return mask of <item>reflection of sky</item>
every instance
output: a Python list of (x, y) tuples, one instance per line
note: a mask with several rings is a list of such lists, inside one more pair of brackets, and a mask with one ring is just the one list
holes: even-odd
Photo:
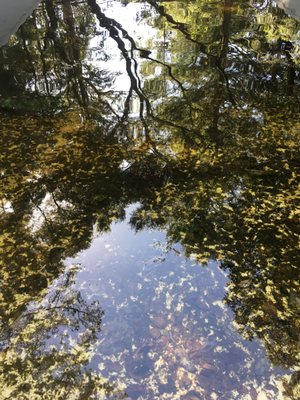
[[(147, 40), (154, 38), (156, 34), (156, 30), (144, 21), (139, 21), (137, 24), (137, 15), (146, 7), (141, 4), (135, 3), (130, 3), (125, 6), (117, 1), (100, 3), (101, 10), (102, 10), (108, 18), (112, 18), (122, 25), (141, 47), (145, 46)], [(104, 62), (96, 59), (96, 55), (98, 47), (98, 40), (97, 36), (92, 39), (90, 43), (90, 48), (94, 53), (92, 61), (93, 65), (97, 65), (100, 67), (113, 73), (117, 73), (121, 74), (115, 78), (114, 89), (117, 91), (128, 91), (130, 86), (130, 81), (126, 71), (125, 61), (121, 57), (120, 52), (115, 41), (108, 36), (106, 31), (106, 38), (103, 50), (108, 54), (110, 58)], [(127, 46), (128, 51), (130, 46), (128, 41)]]
[(0, 46), (4, 45), (8, 39), (9, 35), (13, 34), (31, 13), (41, 0), (0, 0)]
[(275, 0), (275, 1), (279, 6), (285, 10), (287, 14), (299, 20), (300, 20), (300, 1), (298, 0)]
[[(105, 311), (102, 332), (99, 337), (100, 344), (92, 361), (92, 366), (110, 378), (123, 383), (133, 399), (180, 399), (189, 392), (208, 393), (211, 399), (252, 399), (255, 391), (259, 399), (281, 399), (275, 388), (275, 372), (268, 363), (263, 350), (256, 341), (246, 343), (238, 334), (233, 323), (233, 315), (223, 302), (227, 280), (226, 275), (212, 262), (204, 268), (185, 258), (177, 248), (167, 252), (157, 243), (166, 241), (165, 233), (157, 231), (144, 231), (137, 234), (129, 228), (128, 219), (122, 223), (117, 223), (112, 226), (111, 232), (95, 237), (89, 249), (80, 253), (75, 259), (67, 260), (67, 263), (79, 263), (81, 267), (75, 286), (88, 301), (98, 300)], [(131, 3), (125, 7), (115, 1), (112, 7), (101, 5), (107, 16), (116, 19), (142, 45), (148, 39), (154, 36), (155, 31), (141, 23), (136, 24), (136, 13), (141, 10), (141, 4)], [(108, 62), (98, 61), (100, 66), (112, 72), (122, 72), (115, 84), (115, 90), (128, 90), (129, 82), (125, 69), (125, 61), (120, 59), (120, 53), (113, 39), (107, 39), (105, 50), (112, 56)], [(97, 48), (97, 38), (89, 46)], [(39, 215), (32, 215), (38, 219)]]
[(164, 233), (159, 231), (144, 231), (136, 233), (129, 227), (128, 216), (125, 222), (113, 224), (111, 232), (95, 237), (90, 248), (82, 252), (73, 260), (67, 260), (68, 264), (75, 262), (81, 265), (80, 271), (77, 276), (76, 289), (80, 290), (83, 296), (90, 301), (98, 300), (105, 313), (98, 344), (91, 366), (112, 381), (116, 381), (125, 387), (132, 399), (180, 399), (189, 392), (210, 394), (207, 398), (230, 399), (250, 399), (249, 394), (256, 392), (263, 399), (282, 398), (276, 388), (276, 371), (270, 367), (263, 348), (256, 341), (250, 342), (244, 341), (235, 329), (232, 313), (223, 302), (226, 291), (227, 276), (220, 270), (215, 262), (210, 262), (207, 267), (203, 267), (185, 258), (177, 247), (167, 252), (163, 244), (166, 239)]

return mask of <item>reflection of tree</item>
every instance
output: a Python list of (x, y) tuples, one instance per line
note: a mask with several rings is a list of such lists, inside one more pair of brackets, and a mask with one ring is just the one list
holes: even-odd
[[(67, 314), (60, 308), (43, 310), (25, 319), (29, 299), (39, 302), (44, 290), (63, 270), (62, 259), (88, 247), (95, 227), (100, 231), (108, 230), (113, 219), (123, 219), (125, 207), (134, 201), (141, 204), (130, 220), (134, 228), (155, 227), (166, 229), (170, 243), (181, 242), (186, 254), (204, 263), (210, 258), (221, 260), (229, 272), (231, 281), (226, 299), (235, 312), (240, 331), (249, 337), (256, 335), (263, 340), (271, 360), (276, 364), (294, 368), (299, 361), (299, 317), (299, 282), (295, 277), (297, 269), (297, 187), (299, 112), (296, 91), (299, 85), (294, 53), (281, 43), (295, 38), (296, 25), (287, 23), (285, 14), (269, 8), (277, 23), (277, 34), (270, 37), (270, 28), (257, 9), (248, 7), (245, 1), (239, 8), (231, 1), (209, 2), (205, 1), (188, 2), (187, 13), (172, 2), (150, 2), (158, 17), (157, 25), (172, 31), (167, 50), (157, 52), (157, 59), (141, 49), (116, 20), (107, 18), (93, 0), (76, 4), (65, 0), (62, 4), (46, 0), (42, 8), (19, 32), (2, 61), (1, 74), (8, 76), (6, 87), (1, 87), (1, 198), (1, 273), (4, 283), (2, 314), (9, 325), (15, 320), (27, 339), (33, 337), (31, 329), (44, 334), (50, 327), (36, 316), (44, 313), (63, 326), (71, 311), (69, 300)], [(110, 105), (111, 93), (103, 92), (113, 78), (94, 70), (86, 61), (88, 37), (93, 31), (93, 12), (103, 29), (107, 29), (125, 59), (132, 86), (124, 103), (124, 110), (117, 119)], [(138, 121), (129, 122), (129, 104), (135, 91), (141, 103)], [(140, 69), (152, 76), (143, 86), (137, 74), (137, 53), (147, 60)], [(144, 142), (129, 135), (128, 123), (140, 130), (147, 128), (148, 140)], [(78, 375), (83, 388), (89, 378), (80, 374), (75, 358), (70, 355), (70, 374)], [(165, 73), (153, 77), (153, 66), (160, 66)], [(57, 351), (54, 363), (64, 362)], [(288, 33), (282, 34), (281, 25), (290, 27)], [(78, 358), (85, 347), (81, 342)], [(206, 29), (198, 30), (206, 22)], [(247, 10), (249, 18), (242, 17)]]
[(3, 399), (64, 399), (69, 398), (80, 399), (96, 399), (111, 396), (110, 398), (124, 398), (108, 381), (88, 369), (88, 363), (93, 354), (93, 345), (97, 339), (97, 334), (100, 330), (103, 312), (97, 303), (88, 304), (72, 286), (75, 270), (70, 269), (59, 282), (42, 301), (29, 304), (27, 308), (9, 326), (5, 326), (1, 333), (2, 345), (2, 350), (0, 354), (2, 367), (0, 377)]
[[(297, 40), (298, 23), (290, 19), (282, 12), (269, 6), (269, 10), (274, 27), (272, 35), (270, 33), (269, 18), (264, 19), (267, 10), (248, 6), (248, 2), (237, 3), (230, 0), (213, 2), (198, 0), (184, 5), (181, 3), (148, 1), (159, 14), (161, 29), (160, 39), (161, 43), (160, 59), (168, 59), (168, 65), (181, 85), (178, 85), (165, 69), (159, 77), (152, 77), (155, 63), (146, 63), (143, 67), (146, 77), (146, 86), (152, 98), (157, 101), (156, 111), (166, 123), (163, 127), (189, 145), (195, 145), (205, 142), (207, 146), (215, 145), (220, 146), (225, 141), (234, 139), (233, 135), (228, 135), (228, 130), (242, 121), (233, 122), (243, 114), (245, 122), (242, 127), (244, 135), (250, 135), (257, 122), (255, 118), (258, 103), (265, 99), (269, 105), (269, 96), (289, 97), (295, 88), (297, 72), (295, 64), (298, 57), (294, 56), (295, 46), (291, 42)], [(242, 16), (247, 12), (247, 20)], [(166, 40), (166, 31), (170, 33)], [(173, 121), (168, 126), (167, 121)], [(184, 87), (184, 94), (180, 93)], [(163, 102), (158, 99), (164, 98)]]
[[(131, 220), (136, 228), (164, 226), (171, 242), (181, 242), (187, 254), (205, 263), (211, 257), (222, 260), (229, 269), (231, 281), (227, 301), (233, 307), (240, 330), (250, 337), (257, 334), (263, 341), (273, 364), (294, 368), (299, 364), (299, 349), (300, 331), (298, 310), (299, 304), (299, 280), (295, 279), (299, 260), (296, 249), (298, 245), (296, 200), (298, 196), (297, 174), (299, 114), (297, 97), (292, 97), (297, 87), (294, 46), (290, 41), (296, 38), (296, 23), (270, 7), (270, 12), (276, 25), (271, 39), (268, 19), (264, 20), (256, 9), (247, 9), (248, 14), (259, 20), (263, 29), (255, 31), (252, 24), (240, 23), (240, 12), (233, 2), (227, 1), (209, 4), (199, 1), (192, 3), (191, 8), (172, 3), (149, 1), (161, 16), (175, 28), (168, 40), (170, 66), (177, 78), (186, 87), (184, 95), (174, 89), (174, 80), (166, 74), (148, 81), (146, 87), (156, 98), (163, 97), (156, 110), (166, 120), (171, 119), (189, 130), (179, 129), (166, 123), (162, 125), (169, 132), (171, 148), (176, 155), (175, 170), (167, 184), (143, 200)], [(296, 399), (299, 376), (295, 373), (287, 390)], [(209, 12), (211, 17), (205, 21), (206, 29), (198, 21)], [(156, 79), (165, 79), (170, 85), (156, 85)], [(191, 47), (195, 49), (186, 58), (182, 57)], [(150, 64), (144, 67), (144, 73), (152, 71)], [(289, 121), (282, 116), (289, 110)], [(217, 40), (209, 36), (217, 33)], [(211, 151), (212, 145), (219, 150)], [(163, 24), (164, 34), (168, 28)], [(213, 45), (205, 48), (206, 42)]]
[[(11, 46), (5, 47), (2, 53), (0, 72), (3, 76), (3, 85), (0, 89), (5, 96), (1, 101), (0, 106), (5, 110), (35, 113), (45, 113), (64, 110), (68, 107), (77, 108), (77, 112), (83, 117), (88, 113), (94, 114), (94, 109), (102, 107), (101, 122), (109, 123), (105, 118), (105, 113), (113, 111), (107, 98), (107, 86), (109, 79), (104, 71), (95, 67), (89, 59), (89, 42), (94, 31), (94, 18), (85, 2), (72, 2), (68, 0), (61, 2), (50, 0), (45, 0), (11, 40)], [(104, 39), (98, 34), (99, 43)], [(101, 57), (104, 61), (107, 56), (103, 53)]]
[[(257, 336), (263, 341), (269, 357), (271, 361), (274, 365), (283, 366), (287, 368), (293, 368), (299, 366), (299, 350), (300, 336), (299, 313), (300, 298), (299, 293), (299, 281), (295, 281), (296, 268), (286, 265), (269, 267), (264, 269), (252, 268), (248, 265), (236, 267), (228, 262), (222, 265), (229, 271), (230, 283), (228, 287), (228, 294), (225, 299), (235, 313), (236, 320), (239, 332), (248, 339)], [(296, 399), (299, 391), (299, 372), (295, 372), (291, 380), (291, 385), (295, 386), (294, 391), (294, 395)], [(288, 390), (293, 393), (292, 387), (287, 386)]]

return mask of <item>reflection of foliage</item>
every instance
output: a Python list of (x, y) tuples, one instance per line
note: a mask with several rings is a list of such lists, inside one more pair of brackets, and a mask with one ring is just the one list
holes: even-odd
[[(53, 394), (50, 379), (65, 385), (64, 374), (81, 389), (81, 399), (96, 390), (96, 377), (89, 372), (83, 373), (80, 364), (87, 362), (85, 342), (41, 353), (47, 334), (81, 314), (71, 311), (72, 298), (64, 298), (65, 308), (41, 308), (29, 315), (26, 307), (30, 300), (40, 302), (45, 290), (63, 270), (62, 260), (89, 246), (94, 228), (106, 232), (114, 219), (123, 219), (125, 206), (133, 202), (140, 202), (131, 219), (132, 226), (137, 230), (147, 227), (166, 229), (170, 244), (180, 241), (187, 255), (205, 264), (210, 258), (221, 260), (230, 273), (231, 281), (226, 299), (235, 312), (240, 331), (248, 337), (259, 336), (264, 342), (270, 358), (276, 364), (294, 368), (299, 361), (299, 282), (295, 278), (297, 270), (298, 216), (296, 202), (299, 195), (297, 183), (299, 126), (300, 117), (296, 92), (299, 74), (290, 47), (295, 39), (297, 24), (270, 7), (277, 24), (272, 36), (258, 9), (248, 7), (245, 0), (238, 8), (230, 2), (188, 2), (187, 13), (182, 3), (148, 1), (158, 15), (157, 26), (171, 33), (159, 49), (156, 62), (145, 51), (141, 56), (149, 60), (142, 65), (142, 71), (150, 76), (143, 88), (136, 86), (136, 94), (148, 105), (138, 120), (129, 120), (128, 105), (125, 100), (123, 118), (118, 118), (109, 103), (114, 96), (103, 91), (115, 77), (98, 72), (87, 61), (88, 36), (93, 32), (93, 16), (83, 1), (75, 7), (69, 0), (62, 3), (45, 0), (42, 7), (15, 36), (1, 61), (0, 73), (8, 79), (1, 88), (1, 153), (0, 158), (2, 211), (0, 215), (1, 231), (1, 276), (2, 280), (1, 313), (11, 330), (11, 348), (5, 350), (12, 381), (10, 386), (16, 385), (13, 369), (19, 370), (18, 362), (26, 363), (27, 385), (37, 374), (28, 366), (38, 361), (46, 367), (37, 383)], [(119, 25), (96, 8), (100, 25), (114, 35), (124, 58), (128, 57)], [(164, 73), (158, 76), (153, 73), (157, 63)], [(146, 94), (154, 101), (150, 111), (148, 100)], [(133, 69), (134, 58), (126, 60)], [(56, 376), (51, 372), (54, 368), (62, 374)], [(250, 15), (243, 19), (244, 8)], [(290, 385), (296, 385), (296, 373)]]
[[(298, 366), (300, 361), (300, 327), (299, 320), (300, 292), (299, 281), (295, 280), (296, 268), (286, 265), (280, 267), (276, 266), (270, 266), (264, 269), (254, 269), (249, 265), (236, 267), (229, 263), (224, 263), (223, 266), (230, 271), (230, 283), (228, 287), (228, 294), (226, 297), (226, 301), (231, 307), (235, 313), (238, 331), (245, 337), (249, 339), (256, 335), (263, 340), (269, 357), (273, 364), (290, 368)], [(299, 373), (296, 372), (290, 381), (295, 386), (299, 385)], [(300, 387), (296, 388), (294, 393), (295, 399)]]
[(71, 287), (73, 280), (74, 271), (70, 270), (54, 289), (39, 303), (31, 303), (23, 313), (8, 327), (4, 327), (2, 342), (1, 362), (3, 367), (0, 377), (3, 399), (64, 399), (69, 398), (80, 399), (97, 399), (112, 396), (111, 398), (121, 398), (112, 385), (95, 373), (85, 367), (93, 355), (93, 344), (97, 338), (97, 334), (100, 330), (101, 320), (103, 312), (97, 303), (88, 305), (79, 292), (73, 291)]
[[(132, 217), (132, 224), (139, 229), (146, 227), (165, 227), (171, 242), (181, 242), (187, 254), (202, 262), (206, 262), (211, 258), (230, 260), (230, 282), (227, 300), (234, 310), (241, 332), (248, 332), (247, 338), (256, 335), (263, 339), (271, 361), (275, 364), (293, 368), (299, 364), (299, 280), (295, 279), (298, 267), (297, 203), (298, 189), (297, 184), (296, 149), (297, 131), (291, 121), (290, 142), (280, 138), (281, 126), (276, 124), (272, 131), (267, 129), (261, 136), (260, 142), (250, 147), (250, 142), (247, 147), (230, 146), (227, 155), (223, 146), (220, 159), (215, 160), (213, 166), (205, 164), (205, 158), (190, 154), (187, 159), (183, 154), (182, 168), (178, 177), (142, 201), (142, 204)], [(246, 155), (248, 150), (252, 157)], [(264, 135), (266, 140), (264, 149)]]
[[(276, 9), (269, 9), (274, 12), (275, 30), (272, 38), (266, 32), (265, 10), (246, 9), (253, 19), (242, 20), (239, 8), (230, 1), (209, 4), (198, 1), (192, 4), (193, 10), (180, 3), (162, 2), (163, 7), (157, 7), (154, 2), (148, 1), (168, 23), (176, 28), (167, 39), (166, 34), (171, 27), (163, 25), (163, 58), (168, 59), (176, 78), (183, 83), (185, 91), (179, 85), (175, 91), (176, 82), (167, 74), (147, 80), (146, 87), (155, 98), (164, 97), (164, 101), (158, 103), (157, 112), (165, 120), (164, 127), (170, 134), (171, 147), (176, 156), (176, 172), (167, 184), (146, 198), (130, 220), (137, 230), (146, 227), (163, 227), (167, 229), (169, 241), (183, 243), (186, 254), (206, 263), (210, 257), (226, 261), (223, 266), (229, 266), (231, 281), (227, 300), (234, 310), (241, 329), (249, 337), (256, 335), (263, 339), (270, 358), (274, 364), (295, 368), (299, 363), (299, 348), (300, 332), (298, 308), (300, 295), (299, 280), (295, 279), (299, 262), (297, 247), (299, 242), (297, 201), (299, 197), (298, 180), (299, 103), (296, 96), (292, 96), (298, 86), (296, 60), (297, 22), (287, 18), (282, 11), (275, 17)], [(197, 57), (187, 50), (191, 45), (203, 52)], [(289, 387), (289, 395), (297, 398), (297, 389)], [(207, 30), (198, 21), (206, 16)], [(143, 69), (153, 76), (151, 63)], [(256, 17), (262, 29), (252, 25)], [(298, 378), (296, 373), (291, 381), (295, 387)], [(163, 86), (157, 85), (157, 79), (164, 79)], [(211, 34), (217, 34), (217, 39), (212, 41)], [(216, 15), (215, 8), (223, 5)], [(202, 30), (197, 34), (199, 25)], [(183, 41), (183, 37), (192, 39)]]

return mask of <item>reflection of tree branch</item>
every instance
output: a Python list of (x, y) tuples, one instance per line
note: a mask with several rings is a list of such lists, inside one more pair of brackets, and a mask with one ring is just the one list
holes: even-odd
[[(59, 309), (65, 311), (66, 311), (70, 310), (78, 313), (79, 314), (90, 315), (90, 313), (86, 311), (84, 311), (72, 306), (54, 306), (47, 308), (43, 308), (43, 311), (47, 311), (51, 312), (53, 310)], [(40, 310), (38, 309), (27, 313), (25, 313), (21, 316), (22, 318), (25, 317), (33, 315), (36, 315)]]
[(225, 82), (226, 87), (230, 100), (233, 105), (236, 105), (236, 102), (230, 88), (229, 80), (225, 71), (227, 55), (228, 51), (229, 43), (230, 32), (231, 16), (231, 9), (233, 5), (233, 0), (224, 0), (223, 22), (222, 23), (222, 45), (221, 49), (220, 54), (216, 61), (216, 66), (220, 72)]
[[(154, 115), (152, 109), (150, 102), (143, 91), (137, 69), (137, 61), (134, 59), (133, 50), (140, 51), (143, 57), (159, 64), (167, 68), (171, 77), (180, 87), (183, 93), (185, 90), (181, 82), (176, 79), (173, 74), (170, 66), (149, 56), (149, 54), (142, 49), (138, 48), (134, 40), (124, 28), (115, 20), (106, 16), (101, 10), (95, 0), (88, 0), (88, 3), (92, 11), (96, 16), (101, 27), (105, 28), (109, 33), (111, 37), (117, 44), (126, 62), (126, 70), (131, 82), (131, 86), (126, 99), (123, 116), (121, 118), (121, 122), (125, 121), (129, 114), (129, 107), (133, 92), (135, 92), (139, 98), (140, 102), (139, 118), (143, 124), (145, 131), (146, 141), (151, 142), (149, 127), (144, 115), (144, 104), (146, 107), (147, 115), (157, 122), (182, 130), (187, 133), (191, 133), (191, 131), (187, 128), (170, 121), (168, 121)], [(123, 37), (129, 41), (131, 45), (130, 51), (127, 50), (124, 41), (120, 36), (120, 32), (122, 33)], [(155, 151), (159, 153), (155, 147)]]
[[(131, 87), (125, 102), (125, 106), (124, 113), (121, 119), (123, 121), (128, 117), (129, 111), (129, 106), (133, 91), (137, 94), (140, 100), (140, 109), (139, 116), (144, 125), (145, 131), (146, 139), (150, 140), (148, 125), (144, 117), (144, 103), (148, 114), (149, 115), (157, 120), (157, 117), (153, 116), (151, 105), (148, 99), (143, 91), (137, 69), (137, 61), (134, 59), (133, 50), (140, 51), (143, 57), (161, 65), (168, 69), (170, 77), (178, 84), (184, 94), (185, 90), (181, 82), (173, 75), (171, 67), (165, 63), (151, 57), (142, 49), (138, 48), (134, 40), (124, 28), (114, 19), (106, 17), (95, 0), (88, 0), (88, 3), (94, 13), (97, 17), (101, 26), (108, 30), (113, 40), (115, 40), (126, 62), (126, 70), (131, 82)], [(130, 57), (123, 41), (119, 34), (119, 30), (123, 35), (123, 37), (131, 43)], [(132, 63), (133, 65), (133, 71), (132, 68)]]
[[(111, 37), (116, 43), (124, 58), (126, 63), (126, 70), (128, 75), (130, 79), (131, 85), (132, 90), (137, 94), (140, 100), (140, 116), (143, 117), (143, 106), (145, 102), (147, 111), (150, 111), (151, 107), (149, 101), (146, 97), (141, 87), (141, 83), (139, 78), (137, 74), (137, 63), (133, 56), (133, 49), (132, 47), (129, 55), (123, 40), (120, 36), (119, 31), (121, 31), (124, 37), (132, 43), (132, 40), (128, 34), (121, 26), (118, 22), (111, 18), (106, 17), (95, 0), (88, 0), (88, 3), (92, 11), (96, 16), (99, 22), (100, 26), (106, 29), (109, 33)], [(132, 64), (134, 65), (134, 69), (132, 69)]]
[(44, 212), (38, 204), (37, 205), (34, 199), (31, 195), (30, 193), (29, 196), (30, 199), (34, 205), (39, 211), (43, 217), (46, 223), (49, 227), (50, 228), (52, 229), (52, 224), (50, 220), (49, 220)]
[(56, 205), (58, 211), (60, 211), (64, 214), (66, 214), (66, 212), (58, 203), (53, 192), (51, 192), (51, 196), (55, 205)]
[(130, 107), (130, 101), (132, 97), (132, 89), (131, 86), (128, 92), (127, 96), (124, 103), (124, 108), (123, 115), (121, 119), (121, 122), (125, 122), (127, 119), (129, 115)]
[[(167, 69), (168, 71), (169, 76), (177, 83), (181, 90), (184, 97), (186, 98), (186, 90), (181, 82), (173, 75), (171, 66), (163, 62), (153, 58), (148, 55), (144, 58), (146, 58), (149, 60), (161, 65)], [(140, 50), (142, 49), (138, 49), (136, 50)]]
[[(48, 81), (47, 74), (46, 61), (44, 56), (43, 51), (41, 44), (41, 42), (39, 36), (37, 38), (37, 46), (41, 56), (42, 66), (42, 70), (45, 84), (46, 88), (47, 95), (50, 96), (49, 82)], [(37, 30), (37, 22), (35, 12), (33, 15), (33, 20), (35, 29)]]
[(97, 88), (88, 78), (84, 78), (84, 81), (85, 79), (87, 85), (91, 87), (98, 97), (98, 101), (107, 107), (108, 107), (111, 112), (119, 119), (119, 116), (113, 108), (109, 103), (109, 102), (102, 100), (101, 96), (102, 97), (104, 93)]
[[(126, 70), (131, 82), (131, 87), (124, 105), (126, 106), (123, 116), (120, 120), (124, 120), (125, 116), (128, 116), (129, 110), (129, 105), (133, 91), (136, 93), (139, 98), (140, 102), (139, 117), (143, 124), (145, 132), (146, 141), (151, 142), (148, 124), (144, 116), (144, 106), (146, 105), (147, 114), (151, 114), (151, 106), (149, 100), (143, 91), (137, 69), (138, 65), (133, 55), (133, 51), (136, 47), (134, 40), (129, 35), (127, 31), (123, 29), (121, 25), (118, 22), (111, 18), (106, 17), (95, 0), (88, 0), (88, 3), (92, 11), (96, 16), (99, 22), (100, 26), (106, 28), (111, 37), (116, 43), (124, 58), (126, 63)], [(130, 52), (126, 49), (124, 40), (120, 36), (119, 30), (122, 33), (124, 38), (128, 39), (132, 45)]]

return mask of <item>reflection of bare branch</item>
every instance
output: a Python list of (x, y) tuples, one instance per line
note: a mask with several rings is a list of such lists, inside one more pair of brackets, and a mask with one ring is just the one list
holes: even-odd
[[(103, 105), (109, 108), (109, 109), (119, 120), (119, 116), (113, 108), (109, 103), (108, 101), (104, 101), (102, 98), (102, 97), (104, 94), (104, 93), (97, 88), (88, 78), (84, 78), (85, 81), (87, 85), (91, 87), (98, 97), (98, 101)], [(111, 91), (109, 91), (105, 93), (106, 94), (110, 93), (114, 93)]]
[(50, 192), (52, 198), (54, 203), (56, 206), (58, 211), (60, 211), (64, 214), (66, 214), (66, 210), (63, 209), (58, 203), (53, 192)]
[(45, 221), (45, 223), (50, 227), (48, 228), (52, 228), (52, 223), (47, 217), (45, 213), (40, 206), (36, 203), (34, 199), (31, 195), (30, 193), (29, 196), (29, 197), (32, 202), (34, 205), (39, 211), (43, 217)]
[(131, 43), (131, 44), (135, 43), (131, 37), (128, 34), (121, 26), (118, 22), (111, 18), (109, 18), (103, 13), (98, 5), (95, 0), (88, 0), (88, 3), (92, 11), (96, 16), (99, 22), (100, 26), (106, 29), (109, 33), (111, 37), (116, 43), (124, 58), (126, 63), (126, 70), (128, 75), (130, 79), (132, 91), (134, 91), (138, 96), (140, 100), (140, 116), (143, 117), (144, 105), (145, 103), (147, 111), (150, 111), (151, 107), (149, 101), (145, 95), (141, 87), (141, 82), (138, 76), (137, 71), (137, 63), (133, 56), (133, 51), (134, 47), (132, 45), (130, 52), (126, 49), (124, 40), (120, 37), (120, 32), (122, 33), (124, 38), (128, 39)]
[[(57, 310), (68, 311), (70, 310), (76, 313), (85, 315), (90, 316), (90, 312), (82, 310), (78, 308), (71, 306), (67, 305), (65, 306), (52, 306), (48, 308), (42, 308), (43, 311), (50, 312), (53, 310)], [(23, 314), (18, 318), (24, 318), (33, 316), (38, 314), (40, 310), (41, 309), (37, 309), (37, 310), (27, 312)], [(15, 321), (13, 321), (11, 325), (14, 324)], [(82, 319), (81, 322), (83, 321)]]
[[(139, 117), (143, 124), (145, 131), (146, 140), (150, 141), (149, 127), (144, 116), (144, 106), (146, 106), (147, 114), (157, 121), (163, 121), (153, 115), (152, 108), (149, 100), (146, 96), (141, 86), (141, 81), (138, 75), (138, 71), (137, 69), (138, 65), (133, 53), (133, 50), (140, 51), (143, 57), (151, 61), (159, 64), (167, 68), (169, 75), (179, 86), (183, 94), (185, 94), (185, 90), (181, 82), (173, 75), (171, 66), (163, 62), (150, 57), (150, 53), (146, 52), (137, 46), (134, 40), (124, 28), (115, 20), (106, 16), (101, 10), (95, 0), (88, 0), (88, 4), (90, 5), (92, 11), (97, 17), (101, 26), (108, 30), (112, 39), (115, 40), (126, 62), (126, 70), (131, 82), (131, 86), (127, 97), (125, 101), (124, 113), (121, 119), (122, 122), (128, 117), (130, 100), (131, 101), (133, 92), (135, 92), (139, 98), (140, 104)], [(131, 45), (130, 51), (127, 50), (123, 38), (128, 40)], [(122, 33), (123, 37), (121, 39), (120, 32)]]
[(227, 57), (229, 46), (230, 31), (231, 23), (231, 16), (232, 10), (233, 0), (224, 0), (223, 22), (222, 25), (222, 45), (221, 49), (220, 54), (215, 63), (217, 68), (220, 72), (224, 80), (228, 95), (232, 104), (236, 106), (236, 102), (230, 88), (229, 81), (226, 72), (225, 74), (225, 69)]

